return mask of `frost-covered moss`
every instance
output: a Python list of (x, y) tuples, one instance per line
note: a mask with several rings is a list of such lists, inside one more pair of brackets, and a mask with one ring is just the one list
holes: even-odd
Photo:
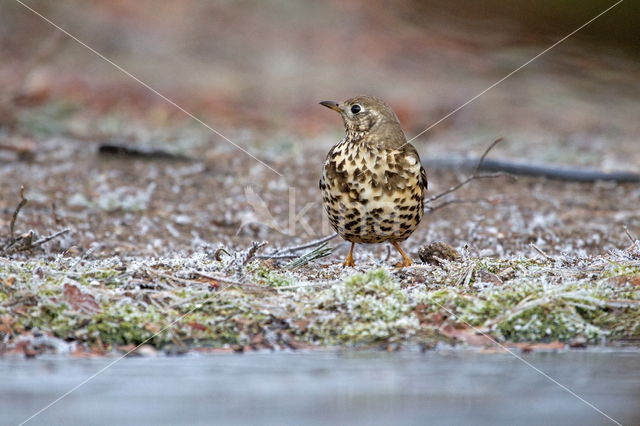
[(314, 318), (309, 328), (310, 332), (309, 339), (318, 340), (324, 343), (372, 343), (382, 340), (400, 341), (412, 336), (419, 327), (419, 322), (412, 310), (412, 304), (398, 282), (382, 269), (364, 274), (358, 274), (317, 294), (312, 300), (305, 313)]
[(294, 279), (283, 274), (261, 265), (257, 266), (249, 265), (254, 267), (251, 270), (256, 278), (260, 278), (263, 283), (271, 287), (283, 287), (290, 286), (295, 284)]
[(499, 341), (526, 341), (569, 340), (581, 335), (594, 343), (603, 339), (638, 337), (640, 333), (640, 263), (634, 256), (626, 253), (552, 263), (537, 260), (477, 258), (448, 262), (441, 267), (427, 266), (400, 271), (379, 269), (363, 274), (349, 275), (349, 270), (310, 265), (289, 272), (276, 264), (255, 262), (243, 267), (232, 259), (225, 262), (212, 261), (205, 253), (154, 259), (147, 258), (83, 260), (61, 258), (26, 261), (0, 261), (0, 339), (8, 339), (37, 330), (62, 339), (93, 345), (138, 344), (147, 341), (157, 347), (176, 345), (185, 347), (234, 345), (257, 347), (295, 346), (297, 340), (317, 345), (363, 345), (383, 343), (419, 343), (444, 337), (443, 323), (459, 329), (472, 327), (490, 334)]

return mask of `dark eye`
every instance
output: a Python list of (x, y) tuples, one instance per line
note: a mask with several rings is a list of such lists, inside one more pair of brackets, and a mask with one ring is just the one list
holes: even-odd
[(351, 108), (351, 112), (354, 114), (358, 114), (361, 110), (361, 107), (358, 105), (353, 105)]

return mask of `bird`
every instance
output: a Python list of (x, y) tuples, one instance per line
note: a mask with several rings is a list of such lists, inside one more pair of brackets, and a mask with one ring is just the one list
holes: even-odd
[(325, 161), (319, 183), (324, 209), (331, 225), (341, 238), (351, 243), (350, 249), (342, 267), (355, 267), (354, 252), (355, 244), (373, 244), (389, 242), (400, 254), (403, 259), (395, 267), (409, 267), (413, 262), (399, 244), (414, 232), (422, 219), (424, 208), (424, 197), (428, 186), (427, 175), (416, 148), (408, 143), (397, 116), (390, 106), (380, 99), (372, 96), (356, 96), (343, 102), (323, 101), (319, 104), (340, 113), (345, 127), (345, 137), (330, 149)]

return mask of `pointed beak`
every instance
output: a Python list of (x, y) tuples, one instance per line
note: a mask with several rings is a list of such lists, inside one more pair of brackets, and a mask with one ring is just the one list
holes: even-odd
[(338, 112), (341, 112), (341, 110), (338, 103), (333, 101), (323, 101), (319, 103), (319, 104)]

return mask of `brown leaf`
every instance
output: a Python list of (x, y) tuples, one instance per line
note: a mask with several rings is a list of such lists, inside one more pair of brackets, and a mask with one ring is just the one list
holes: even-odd
[(79, 345), (70, 355), (75, 358), (93, 358), (105, 356), (106, 351), (94, 348), (87, 350)]
[(292, 320), (292, 325), (296, 328), (303, 332), (305, 332), (307, 329), (310, 323), (310, 321), (306, 320), (294, 320), (293, 322)]
[(145, 323), (144, 328), (146, 330), (151, 332), (155, 334), (160, 332), (162, 329), (163, 328), (159, 325), (155, 323)]
[(70, 304), (73, 309), (90, 313), (96, 313), (100, 311), (100, 307), (91, 294), (85, 293), (76, 286), (71, 284), (66, 283), (64, 286), (64, 300)]
[(188, 325), (192, 328), (201, 331), (206, 331), (208, 328), (204, 325), (200, 323), (193, 321), (188, 323)]
[(510, 347), (515, 347), (520, 349), (524, 352), (527, 353), (538, 350), (547, 351), (564, 349), (566, 347), (565, 343), (558, 341), (547, 343), (517, 343), (509, 344)]
[(13, 335), (13, 330), (12, 326), (13, 322), (13, 317), (12, 319), (11, 315), (6, 314), (1, 316), (0, 317), (0, 333), (4, 333), (9, 335)]
[(450, 324), (447, 324), (439, 328), (440, 333), (447, 337), (463, 342), (473, 346), (487, 346), (496, 345), (496, 343), (488, 336), (477, 332), (470, 327), (461, 328), (457, 328)]
[(628, 275), (611, 277), (608, 281), (613, 284), (618, 285), (623, 285), (630, 284), (634, 286), (640, 286), (640, 274), (636, 275)]

